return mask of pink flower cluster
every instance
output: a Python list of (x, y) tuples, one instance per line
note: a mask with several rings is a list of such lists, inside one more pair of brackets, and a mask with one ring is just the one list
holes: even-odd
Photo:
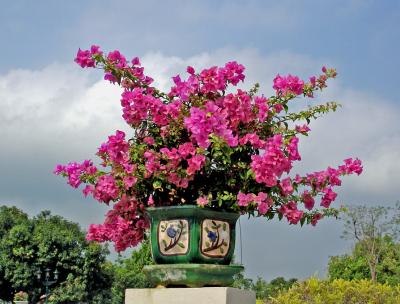
[(240, 82), (238, 81), (243, 81), (245, 77), (243, 73), (245, 69), (243, 65), (239, 64), (236, 62), (228, 62), (225, 67), (219, 68), (215, 66), (208, 69), (204, 69), (199, 75), (199, 78), (202, 85), (200, 86), (201, 93), (207, 93), (221, 91), (226, 90), (228, 83), (236, 85)]
[[(104, 70), (104, 79), (122, 87), (121, 99), (122, 117), (133, 129), (132, 138), (127, 138), (125, 133), (118, 130), (101, 145), (97, 154), (105, 171), (101, 171), (90, 161), (57, 166), (55, 173), (68, 178), (68, 184), (75, 188), (84, 183), (83, 195), (91, 195), (100, 202), (108, 204), (115, 202), (104, 223), (90, 226), (88, 238), (97, 241), (113, 241), (118, 251), (139, 244), (148, 225), (144, 209), (149, 206), (174, 205), (185, 203), (243, 213), (255, 214), (272, 219), (276, 214), (287, 219), (290, 224), (305, 223), (316, 225), (319, 220), (332, 214), (331, 204), (338, 197), (334, 187), (341, 186), (341, 176), (361, 173), (363, 169), (360, 160), (346, 159), (341, 166), (301, 176), (289, 177), (294, 162), (302, 160), (298, 147), (300, 135), (308, 135), (310, 120), (325, 112), (325, 108), (310, 108), (300, 113), (290, 112), (289, 104), (296, 96), (313, 97), (315, 92), (325, 87), (328, 79), (336, 76), (336, 70), (323, 68), (321, 76), (311, 76), (308, 83), (293, 75), (282, 76), (278, 74), (272, 82), (276, 95), (268, 98), (257, 95), (258, 85), (248, 91), (232, 88), (245, 79), (244, 66), (234, 61), (229, 62), (221, 67), (214, 66), (196, 72), (193, 67), (187, 67), (187, 77), (174, 76), (171, 90), (165, 93), (152, 86), (153, 79), (146, 75), (137, 56), (130, 61), (117, 50), (105, 54), (95, 45), (88, 50), (79, 49), (75, 61), (82, 67), (98, 67)], [(316, 210), (316, 198), (322, 209)], [(307, 124), (297, 125), (300, 120), (306, 120)]]
[[(306, 185), (311, 187), (315, 193), (321, 193), (323, 194), (320, 205), (326, 208), (329, 208), (331, 204), (337, 197), (337, 193), (333, 191), (333, 187), (341, 185), (341, 181), (340, 176), (353, 174), (356, 173), (357, 175), (362, 174), (363, 168), (359, 159), (354, 160), (350, 158), (345, 160), (345, 164), (340, 166), (336, 169), (330, 167), (324, 171), (320, 171), (308, 174), (304, 179), (298, 176), (296, 177), (295, 181), (300, 184)], [(307, 209), (311, 210), (314, 205), (314, 200), (311, 195), (307, 190), (303, 195), (303, 201)]]
[(233, 130), (237, 130), (240, 123), (246, 124), (254, 120), (255, 116), (252, 110), (252, 100), (250, 96), (245, 92), (239, 89), (236, 94), (229, 94), (223, 98), (217, 100), (217, 104), (223, 111), (226, 115), (226, 118), (229, 122), (229, 127)]
[[(160, 154), (152, 150), (144, 152), (145, 163), (145, 167), (147, 171), (145, 178), (150, 178), (153, 174), (157, 176), (164, 174), (170, 182), (178, 187), (185, 188), (188, 186), (189, 181), (193, 180), (194, 176), (204, 165), (206, 161), (206, 157), (201, 154), (196, 154), (195, 146), (190, 141), (182, 144), (177, 148), (169, 149), (165, 147), (160, 149)], [(179, 174), (179, 169), (183, 161), (187, 164), (185, 171)], [(161, 164), (161, 161), (166, 162), (165, 164)]]
[(273, 87), (277, 92), (278, 95), (285, 95), (289, 93), (297, 95), (299, 95), (303, 93), (304, 81), (298, 78), (297, 76), (293, 76), (289, 74), (288, 76), (281, 76), (278, 74), (274, 79), (274, 83)]
[(107, 205), (111, 201), (118, 199), (119, 195), (119, 189), (114, 178), (110, 175), (101, 175), (97, 180), (97, 181), (96, 185), (93, 191), (93, 196), (97, 201), (106, 203)]
[(177, 119), (180, 113), (180, 109), (182, 105), (180, 101), (175, 101), (166, 105), (160, 99), (148, 94), (143, 88), (136, 88), (132, 90), (125, 90), (122, 94), (121, 103), (123, 110), (123, 117), (128, 124), (135, 126), (139, 126), (141, 122), (149, 119), (151, 114), (152, 121), (159, 126), (167, 126), (172, 120)]
[(255, 203), (259, 215), (263, 215), (267, 213), (270, 208), (273, 204), (273, 200), (269, 197), (267, 193), (261, 192), (259, 192), (256, 196), (254, 193), (250, 193), (246, 194), (239, 191), (237, 198), (238, 202), (238, 206), (242, 207), (246, 207), (250, 205), (248, 204)]
[(55, 170), (54, 171), (55, 174), (59, 175), (63, 175), (67, 177), (68, 177), (68, 184), (74, 188), (78, 188), (82, 182), (80, 177), (84, 174), (92, 175), (96, 173), (97, 169), (90, 160), (85, 160), (84, 162), (80, 164), (75, 162), (69, 163), (69, 164), (65, 166), (61, 165), (57, 165)]
[(125, 132), (117, 130), (115, 135), (108, 136), (108, 141), (102, 144), (98, 151), (97, 155), (101, 157), (105, 166), (108, 160), (120, 165), (124, 166), (129, 171), (128, 167), (129, 159), (129, 144), (125, 140)]
[(108, 212), (104, 223), (97, 225), (91, 224), (86, 239), (101, 242), (110, 241), (114, 242), (114, 247), (117, 252), (123, 251), (129, 247), (138, 245), (143, 239), (145, 231), (149, 228), (149, 224), (146, 218), (140, 217), (137, 215), (136, 210), (141, 208), (139, 204), (135, 199), (123, 196), (121, 200), (114, 205), (113, 209)]
[(102, 55), (102, 53), (99, 49), (99, 46), (93, 45), (90, 50), (83, 50), (79, 49), (76, 56), (75, 61), (78, 64), (83, 68), (88, 67), (95, 67), (95, 61), (93, 58), (94, 55)]
[(280, 207), (279, 212), (285, 216), (291, 225), (292, 224), (296, 224), (300, 221), (302, 217), (304, 212), (297, 209), (297, 204), (294, 202), (292, 201)]
[(251, 157), (252, 161), (250, 166), (255, 174), (256, 182), (265, 184), (268, 187), (272, 187), (278, 184), (278, 180), (284, 172), (289, 173), (292, 166), (291, 163), (291, 159), (286, 156), (283, 149), (284, 147), (282, 136), (281, 134), (277, 134), (267, 140), (267, 142), (264, 148), (265, 150), (263, 155), (254, 155)]
[(234, 136), (232, 130), (228, 128), (227, 116), (225, 112), (213, 102), (210, 101), (205, 104), (205, 110), (197, 107), (192, 107), (190, 110), (190, 116), (185, 118), (184, 122), (186, 127), (191, 134), (193, 138), (199, 146), (203, 148), (207, 148), (210, 144), (209, 137), (212, 133), (222, 138), (232, 147), (237, 146), (238, 142), (237, 136)]
[(203, 94), (214, 93), (225, 90), (228, 84), (236, 85), (241, 81), (243, 81), (245, 77), (243, 73), (245, 69), (244, 66), (234, 61), (228, 63), (223, 67), (211, 67), (211, 68), (202, 70), (199, 74), (195, 74), (194, 68), (189, 66), (187, 69), (189, 76), (187, 80), (183, 82), (179, 75), (173, 77), (174, 85), (169, 93), (169, 97), (178, 97), (184, 101), (188, 101), (190, 96), (201, 93)]

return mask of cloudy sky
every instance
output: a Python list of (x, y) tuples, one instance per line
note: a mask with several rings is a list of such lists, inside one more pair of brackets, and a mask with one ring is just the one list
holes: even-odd
[[(262, 93), (271, 94), (272, 79), (278, 73), (294, 73), (305, 78), (318, 73), (323, 65), (337, 67), (339, 76), (317, 101), (339, 101), (343, 106), (338, 112), (329, 115), (311, 125), (311, 136), (301, 141), (302, 164), (294, 170), (301, 173), (323, 169), (330, 165), (338, 165), (344, 158), (357, 156), (363, 160), (365, 171), (362, 176), (346, 178), (336, 204), (372, 204), (392, 205), (399, 199), (400, 173), (400, 102), (399, 98), (400, 44), (400, 2), (387, 0), (305, 1), (100, 1), (0, 1), (0, 138), (0, 204), (15, 205), (33, 215), (46, 208), (79, 223), (85, 228), (92, 222), (101, 223), (107, 208), (81, 195), (66, 185), (64, 180), (51, 174), (55, 164), (94, 157), (97, 147), (116, 129), (126, 130), (119, 107), (119, 89), (103, 81), (100, 71), (83, 70), (72, 62), (77, 50), (98, 43), (104, 51), (119, 49), (129, 58), (140, 56), (148, 74), (154, 77), (158, 85), (167, 90), (171, 84), (171, 76), (184, 72), (187, 65), (203, 68), (224, 63), (229, 60), (237, 60), (247, 67), (246, 82), (241, 86), (246, 88), (259, 81)], [(346, 253), (352, 244), (340, 239), (342, 223), (328, 219), (315, 228), (290, 226), (285, 222), (271, 222), (243, 217), (241, 221), (243, 262), (248, 276), (270, 279), (279, 276), (304, 278), (314, 274), (324, 276), (329, 256)], [(298, 100), (304, 107), (312, 101)]]

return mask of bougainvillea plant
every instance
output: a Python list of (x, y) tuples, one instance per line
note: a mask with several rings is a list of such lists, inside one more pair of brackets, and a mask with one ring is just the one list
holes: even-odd
[(307, 82), (293, 75), (282, 76), (278, 74), (272, 82), (276, 94), (268, 98), (258, 94), (258, 84), (248, 91), (231, 89), (245, 79), (244, 66), (233, 61), (222, 67), (212, 67), (198, 72), (192, 67), (187, 67), (187, 77), (173, 76), (173, 85), (169, 92), (163, 92), (152, 85), (153, 79), (145, 75), (138, 58), (129, 61), (117, 50), (104, 55), (98, 46), (92, 46), (90, 50), (79, 50), (75, 60), (81, 67), (102, 68), (105, 73), (104, 79), (123, 87), (121, 99), (122, 117), (132, 129), (128, 134), (118, 130), (99, 147), (97, 153), (102, 163), (97, 167), (89, 160), (79, 163), (74, 162), (56, 167), (55, 173), (68, 178), (68, 184), (75, 188), (84, 183), (83, 194), (91, 195), (98, 201), (112, 206), (103, 224), (90, 226), (87, 238), (92, 240), (114, 242), (117, 251), (121, 251), (142, 241), (149, 226), (145, 213), (147, 207), (195, 204), (204, 207), (272, 218), (285, 218), (291, 224), (315, 224), (325, 216), (336, 216), (338, 211), (330, 206), (337, 196), (334, 187), (341, 186), (341, 176), (362, 173), (361, 160), (348, 158), (341, 166), (300, 176), (291, 172), (293, 162), (302, 160), (298, 150), (299, 137), (308, 135), (310, 122), (325, 113), (336, 110), (338, 105), (332, 102), (307, 108), (298, 112), (289, 111), (290, 103), (299, 97), (312, 98), (316, 92), (321, 91), (327, 86), (327, 80), (337, 76), (335, 69), (323, 67), (321, 75), (311, 77)]

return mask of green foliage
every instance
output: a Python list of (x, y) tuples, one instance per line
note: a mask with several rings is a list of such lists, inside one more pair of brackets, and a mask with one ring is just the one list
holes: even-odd
[(260, 300), (267, 300), (268, 298), (276, 296), (280, 292), (289, 289), (293, 284), (297, 282), (297, 279), (291, 278), (293, 279), (286, 280), (282, 277), (278, 277), (274, 279), (267, 283), (263, 278), (258, 277), (255, 283), (253, 280), (245, 277), (241, 272), (240, 274), (236, 275), (235, 280), (232, 287), (241, 289), (250, 290), (254, 291), (256, 294), (256, 298)]
[[(343, 238), (353, 239), (356, 243), (354, 253), (354, 259), (346, 259), (344, 256), (342, 260), (338, 259), (334, 261), (333, 266), (338, 265), (348, 262), (354, 265), (348, 268), (361, 267), (364, 261), (367, 263), (371, 280), (375, 282), (379, 281), (384, 282), (378, 276), (379, 272), (384, 275), (388, 271), (393, 273), (393, 262), (396, 264), (398, 260), (396, 252), (396, 247), (392, 240), (395, 240), (398, 236), (396, 217), (393, 213), (393, 208), (389, 207), (375, 206), (370, 207), (364, 206), (353, 206), (348, 209), (344, 215), (343, 221), (345, 222), (343, 234)], [(385, 253), (388, 251), (392, 253), (392, 258), (385, 260), (386, 266), (383, 266), (384, 259), (389, 256)], [(345, 274), (354, 270), (346, 269)], [(360, 277), (359, 271), (357, 271), (357, 278)], [(386, 270), (381, 267), (388, 268)]]
[(27, 301), (28, 299), (28, 294), (24, 292), (20, 292), (16, 293), (14, 297), (14, 301)]
[(235, 288), (247, 290), (252, 290), (253, 286), (253, 280), (249, 278), (245, 278), (243, 274), (244, 273), (240, 273), (235, 276), (234, 281), (232, 285), (233, 288)]
[(115, 275), (112, 287), (112, 293), (113, 297), (112, 304), (119, 304), (124, 303), (124, 297), (125, 289), (130, 288), (151, 288), (155, 286), (150, 283), (147, 279), (142, 270), (145, 265), (150, 265), (154, 263), (152, 259), (151, 254), (150, 245), (148, 240), (142, 242), (140, 249), (133, 251), (130, 258), (122, 259), (117, 260), (114, 266), (114, 271)]
[[(367, 279), (371, 278), (370, 268), (367, 260), (364, 255), (363, 247), (358, 242), (350, 255), (335, 256), (330, 258), (328, 269), (328, 275), (331, 280), (340, 278), (346, 280), (363, 279)], [(378, 257), (378, 263), (376, 269), (376, 273), (377, 281), (381, 283), (386, 283), (393, 286), (399, 284), (400, 284), (400, 244), (393, 241), (391, 237), (387, 236), (380, 240), (379, 245), (382, 248)]]
[(266, 303), (283, 304), (395, 304), (400, 303), (400, 286), (392, 287), (385, 284), (375, 284), (368, 280), (360, 280), (348, 281), (340, 279), (331, 281), (318, 280), (315, 277), (303, 282), (294, 284), (288, 291), (283, 291), (277, 296), (271, 299)]
[[(0, 210), (0, 299), (11, 301), (18, 290), (29, 293), (29, 303), (36, 303), (40, 295), (44, 293), (44, 288), (36, 278), (35, 273), (38, 269), (50, 268), (52, 273), (56, 268), (59, 272), (59, 280), (52, 288), (53, 293), (52, 298), (55, 303), (67, 303), (73, 301), (87, 301), (91, 303), (106, 303), (110, 295), (103, 294), (103, 290), (109, 290), (112, 279), (112, 272), (107, 270), (105, 258), (108, 252), (105, 248), (95, 243), (90, 243), (85, 240), (85, 235), (78, 224), (70, 222), (59, 216), (52, 216), (49, 211), (42, 212), (36, 217), (29, 219), (27, 215), (17, 208), (2, 206)], [(100, 295), (101, 301), (94, 302)]]

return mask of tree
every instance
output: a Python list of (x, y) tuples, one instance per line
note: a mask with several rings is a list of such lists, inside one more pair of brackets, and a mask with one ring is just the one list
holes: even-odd
[(247, 290), (252, 290), (254, 284), (252, 279), (250, 278), (245, 278), (243, 272), (238, 273), (240, 274), (235, 275), (233, 284), (232, 285), (233, 288), (235, 288)]
[(11, 301), (14, 299), (14, 295), (17, 291), (9, 279), (7, 279), (10, 275), (10, 270), (7, 266), (9, 262), (4, 252), (6, 239), (8, 239), (11, 231), (12, 231), (14, 227), (14, 234), (23, 227), (29, 225), (28, 216), (20, 210), (15, 207), (11, 207), (1, 206), (0, 209), (0, 299), (3, 299), (5, 301)]
[(352, 239), (356, 241), (356, 251), (359, 256), (363, 257), (368, 265), (371, 279), (373, 282), (377, 282), (377, 271), (383, 251), (386, 247), (385, 240), (385, 236), (395, 239), (397, 235), (395, 219), (391, 208), (379, 206), (370, 207), (364, 206), (358, 206), (354, 207), (350, 207), (345, 214), (344, 221), (345, 221), (343, 237), (348, 239)]
[(130, 288), (148, 288), (155, 287), (152, 283), (148, 281), (142, 270), (145, 265), (150, 265), (154, 263), (151, 256), (151, 252), (150, 245), (148, 239), (141, 244), (140, 249), (133, 251), (130, 258), (122, 259), (121, 258), (117, 260), (114, 266), (114, 279), (112, 287), (113, 300), (112, 304), (117, 304), (124, 303), (125, 289)]
[(262, 277), (257, 277), (256, 282), (249, 278), (244, 277), (243, 272), (235, 276), (235, 280), (232, 286), (233, 287), (241, 289), (250, 290), (255, 291), (257, 299), (266, 300), (271, 297), (275, 297), (279, 292), (289, 289), (293, 284), (297, 282), (297, 279), (292, 278), (286, 281), (283, 277), (278, 277), (274, 279), (269, 282), (265, 281)]
[[(363, 249), (361, 245), (357, 243), (351, 253), (339, 256), (330, 257), (328, 268), (328, 275), (331, 280), (337, 279), (354, 280), (366, 279), (371, 278), (370, 267), (363, 253)], [(390, 285), (394, 286), (400, 283), (400, 244), (393, 241), (391, 237), (385, 235), (380, 244), (382, 247), (381, 253), (378, 258), (379, 262), (376, 268), (376, 278), (378, 283), (387, 283)]]
[[(79, 225), (71, 222), (59, 216), (52, 216), (49, 211), (43, 211), (36, 217), (29, 219), (27, 215), (15, 207), (1, 207), (0, 212), (0, 269), (2, 281), (0, 281), (0, 299), (11, 301), (17, 291), (24, 291), (28, 293), (30, 303), (36, 303), (40, 295), (44, 293), (43, 286), (36, 279), (35, 272), (40, 269), (50, 268), (53, 272), (56, 268), (60, 273), (58, 282), (54, 285), (52, 299), (58, 303), (67, 303), (71, 301), (87, 301), (91, 303), (106, 303), (109, 297), (102, 291), (109, 290), (112, 280), (112, 273), (106, 269), (105, 257), (108, 252), (106, 248), (94, 243), (86, 241), (84, 232), (80, 229)], [(96, 302), (100, 294), (103, 301)]]

